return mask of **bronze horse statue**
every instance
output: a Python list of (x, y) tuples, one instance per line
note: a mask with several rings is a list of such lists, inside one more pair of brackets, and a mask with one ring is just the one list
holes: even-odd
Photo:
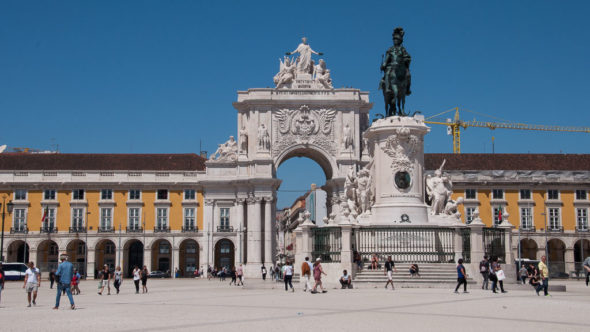
[(404, 116), (408, 115), (405, 111), (405, 97), (411, 94), (410, 85), (411, 87), (411, 77), (409, 68), (411, 60), (411, 57), (402, 45), (404, 32), (403, 29), (398, 27), (393, 31), (393, 37), (394, 45), (386, 53), (385, 57), (382, 59), (381, 70), (384, 73), (379, 85), (379, 89), (383, 90), (386, 117), (397, 115)]

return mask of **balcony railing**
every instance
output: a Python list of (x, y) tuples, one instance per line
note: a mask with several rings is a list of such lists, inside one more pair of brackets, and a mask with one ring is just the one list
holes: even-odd
[(166, 225), (157, 226), (157, 224), (154, 228), (154, 233), (168, 233), (170, 232), (170, 228)]
[(217, 232), (233, 232), (234, 230), (232, 226), (217, 226)]
[(10, 231), (11, 234), (28, 234), (28, 228), (26, 227), (18, 227), (16, 228), (11, 228)]
[(182, 232), (198, 232), (198, 228), (194, 225), (183, 225), (182, 230)]
[(109, 226), (103, 227), (102, 226), (98, 228), (98, 233), (112, 233), (114, 232), (114, 228)]
[(578, 224), (577, 226), (576, 224), (576, 232), (589, 232), (589, 228), (588, 225), (582, 225)]
[(522, 225), (520, 229), (521, 229), (522, 232), (535, 232), (536, 230), (535, 226), (533, 225)]
[(58, 228), (54, 226), (42, 226), (40, 229), (40, 233), (56, 233), (58, 232)]
[(141, 227), (127, 227), (126, 229), (126, 233), (143, 233), (143, 228)]
[(548, 226), (547, 231), (550, 232), (563, 232), (563, 226)]
[(69, 228), (69, 233), (86, 233), (86, 228), (82, 226), (74, 226)]

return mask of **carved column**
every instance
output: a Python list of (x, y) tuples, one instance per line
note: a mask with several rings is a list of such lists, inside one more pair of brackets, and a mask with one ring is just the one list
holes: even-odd
[(249, 266), (257, 266), (262, 262), (261, 251), (261, 203), (262, 199), (259, 197), (250, 197), (247, 202), (248, 204), (248, 228), (247, 233), (248, 235), (247, 240), (248, 250), (247, 255)]
[(484, 254), (483, 239), (483, 228), (486, 226), (478, 216), (467, 226), (471, 229), (470, 236), (471, 262), (471, 276), (478, 279), (479, 281), (483, 281), (481, 274), (479, 271), (479, 263), (483, 258)]
[[(94, 273), (95, 271), (95, 263), (96, 265), (95, 258), (95, 248), (93, 248), (89, 246), (87, 246), (87, 267), (86, 265), (87, 273), (87, 279), (91, 279), (95, 277)], [(30, 258), (31, 260), (31, 255)]]
[(238, 263), (243, 263), (243, 254), (244, 250), (243, 249), (245, 245), (245, 240), (243, 236), (244, 226), (244, 208), (245, 198), (237, 198), (235, 204), (236, 215), (237, 223), (237, 227), (236, 231), (238, 236), (238, 244), (237, 249), (236, 256)]
[(273, 198), (271, 197), (265, 197), (265, 209), (264, 232), (264, 261), (266, 266), (271, 266), (273, 261), (272, 248), (272, 234), (273, 236), (272, 227), (272, 222), (271, 209)]

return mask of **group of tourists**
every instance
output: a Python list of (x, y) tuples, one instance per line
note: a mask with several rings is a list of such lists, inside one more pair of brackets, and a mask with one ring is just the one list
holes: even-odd
[[(301, 274), (304, 280), (304, 286), (303, 290), (305, 293), (308, 289), (312, 295), (317, 293), (318, 286), (323, 294), (327, 292), (324, 288), (322, 284), (322, 275), (327, 275), (324, 271), (321, 264), (321, 258), (318, 257), (313, 264), (310, 261), (309, 257), (305, 257), (305, 261), (301, 264)], [(292, 275), (292, 265), (288, 262), (290, 269), (291, 274), (288, 278), (288, 282), (294, 292), (293, 287), (291, 283)], [(313, 287), (311, 287), (311, 277), (313, 277), (314, 283)], [(287, 290), (287, 279), (285, 279), (285, 290)], [(342, 277), (340, 280), (342, 281)]]

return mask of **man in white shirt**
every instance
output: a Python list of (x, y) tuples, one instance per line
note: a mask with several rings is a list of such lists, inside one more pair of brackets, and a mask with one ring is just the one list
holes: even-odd
[(25, 277), (23, 287), (27, 293), (28, 303), (28, 307), (31, 307), (31, 293), (33, 294), (32, 303), (34, 305), (36, 305), (36, 302), (38, 287), (40, 287), (41, 274), (39, 269), (34, 267), (34, 263), (32, 261), (28, 263), (29, 269), (27, 269), (25, 273)]

